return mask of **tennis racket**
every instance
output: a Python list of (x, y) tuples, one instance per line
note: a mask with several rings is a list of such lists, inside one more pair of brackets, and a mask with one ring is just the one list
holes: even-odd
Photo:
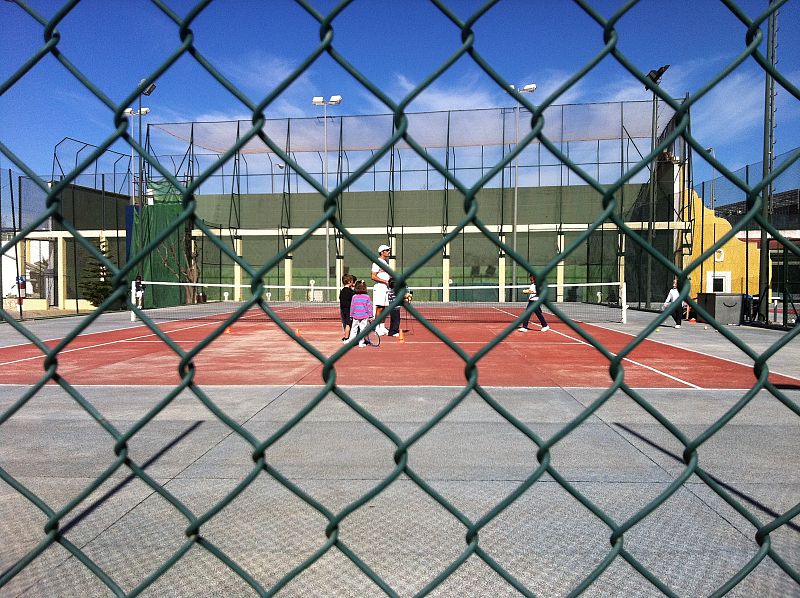
[(374, 329), (369, 331), (369, 333), (365, 336), (364, 341), (366, 345), (372, 348), (378, 348), (380, 345), (380, 337)]

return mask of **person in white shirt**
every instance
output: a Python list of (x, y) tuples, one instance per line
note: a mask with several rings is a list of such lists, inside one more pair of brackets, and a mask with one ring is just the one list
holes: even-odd
[[(535, 277), (532, 273), (530, 276), (530, 288), (526, 291), (528, 294), (528, 303), (532, 302), (538, 299), (538, 295), (535, 282)], [(540, 323), (541, 327), (541, 332), (545, 332), (550, 329), (545, 319), (540, 305), (536, 307), (533, 311)], [(529, 328), (530, 314), (528, 314), (518, 329), (519, 332), (528, 332)]]
[[(675, 279), (662, 307), (662, 311), (666, 309), (669, 305), (677, 300), (679, 296), (678, 285), (677, 279)], [(675, 328), (680, 328), (682, 316), (683, 306), (674, 308), (671, 315), (675, 322)]]
[(387, 335), (388, 331), (384, 323), (386, 318), (389, 313), (386, 309), (388, 305), (388, 290), (387, 283), (390, 278), (390, 274), (383, 269), (388, 266), (388, 261), (390, 254), (390, 246), (383, 244), (378, 247), (379, 258), (372, 264), (371, 278), (374, 282), (373, 291), (373, 302), (375, 313), (375, 318), (380, 322), (376, 329), (376, 333), (381, 336)]

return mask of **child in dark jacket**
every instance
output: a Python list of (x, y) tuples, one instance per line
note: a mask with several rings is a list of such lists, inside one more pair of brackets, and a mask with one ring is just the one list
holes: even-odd
[(343, 334), (341, 339), (344, 343), (348, 342), (352, 321), (350, 314), (351, 303), (354, 292), (353, 287), (356, 281), (356, 277), (350, 274), (345, 274), (342, 278), (343, 286), (339, 294), (340, 312), (340, 316), (343, 330)]

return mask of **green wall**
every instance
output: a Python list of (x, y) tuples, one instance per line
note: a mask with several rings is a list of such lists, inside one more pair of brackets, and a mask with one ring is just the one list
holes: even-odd
[[(229, 243), (229, 228), (275, 230), (288, 223), (293, 228), (306, 228), (313, 225), (323, 208), (323, 198), (317, 194), (292, 194), (286, 210), (281, 194), (253, 194), (236, 197), (229, 195), (198, 195), (198, 215), (210, 225), (222, 227), (222, 234)], [(430, 235), (406, 231), (405, 227), (457, 225), (464, 216), (464, 197), (456, 190), (414, 191), (394, 192), (394, 232), (397, 236), (397, 257), (399, 269), (407, 269), (424, 255), (440, 237), (438, 233)], [(520, 228), (532, 224), (575, 224), (592, 222), (602, 211), (602, 196), (589, 186), (519, 188), (517, 212)], [(482, 234), (461, 234), (450, 244), (451, 276), (455, 284), (498, 284), (498, 248)], [(568, 281), (608, 281), (617, 279), (617, 236), (615, 232), (598, 232), (566, 260)], [(341, 220), (350, 228), (386, 228), (389, 221), (390, 193), (384, 192), (344, 193), (341, 202)], [(293, 284), (306, 284), (313, 278), (318, 285), (325, 284), (325, 239), (320, 236), (311, 238), (293, 252)], [(511, 228), (514, 211), (514, 189), (483, 189), (478, 194), (478, 219), (492, 228), (502, 221), (508, 233), (507, 244), (512, 244)], [(517, 241), (518, 251), (533, 265), (540, 266), (552, 259), (556, 252), (557, 233), (519, 231)], [(203, 252), (203, 279), (207, 282), (231, 282), (233, 277), (232, 263), (206, 240)], [(261, 266), (282, 248), (282, 240), (276, 236), (253, 237), (244, 235), (244, 258), (251, 264)], [(418, 286), (439, 286), (442, 280), (441, 251), (437, 253), (419, 268), (412, 281)], [(345, 242), (345, 268), (360, 277), (368, 278), (372, 256), (360, 254), (352, 244)], [(642, 185), (627, 185), (622, 190), (618, 210), (625, 215), (630, 213)], [(282, 261), (267, 273), (266, 279), (273, 284), (283, 284)], [(385, 234), (361, 236), (360, 240), (372, 249), (387, 241)], [(335, 244), (331, 231), (330, 242), (331, 285), (339, 284), (334, 278)], [(511, 282), (511, 260), (507, 260), (507, 281)], [(518, 281), (527, 277), (518, 273)]]

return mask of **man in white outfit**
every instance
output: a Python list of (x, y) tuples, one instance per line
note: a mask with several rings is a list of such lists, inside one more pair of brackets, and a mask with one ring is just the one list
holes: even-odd
[(371, 278), (374, 282), (373, 291), (373, 302), (376, 319), (380, 322), (376, 329), (376, 333), (381, 336), (389, 334), (384, 322), (386, 317), (389, 313), (385, 308), (388, 306), (388, 290), (387, 283), (390, 277), (389, 273), (383, 269), (388, 266), (388, 261), (390, 254), (390, 246), (383, 244), (378, 247), (379, 258), (372, 264)]

